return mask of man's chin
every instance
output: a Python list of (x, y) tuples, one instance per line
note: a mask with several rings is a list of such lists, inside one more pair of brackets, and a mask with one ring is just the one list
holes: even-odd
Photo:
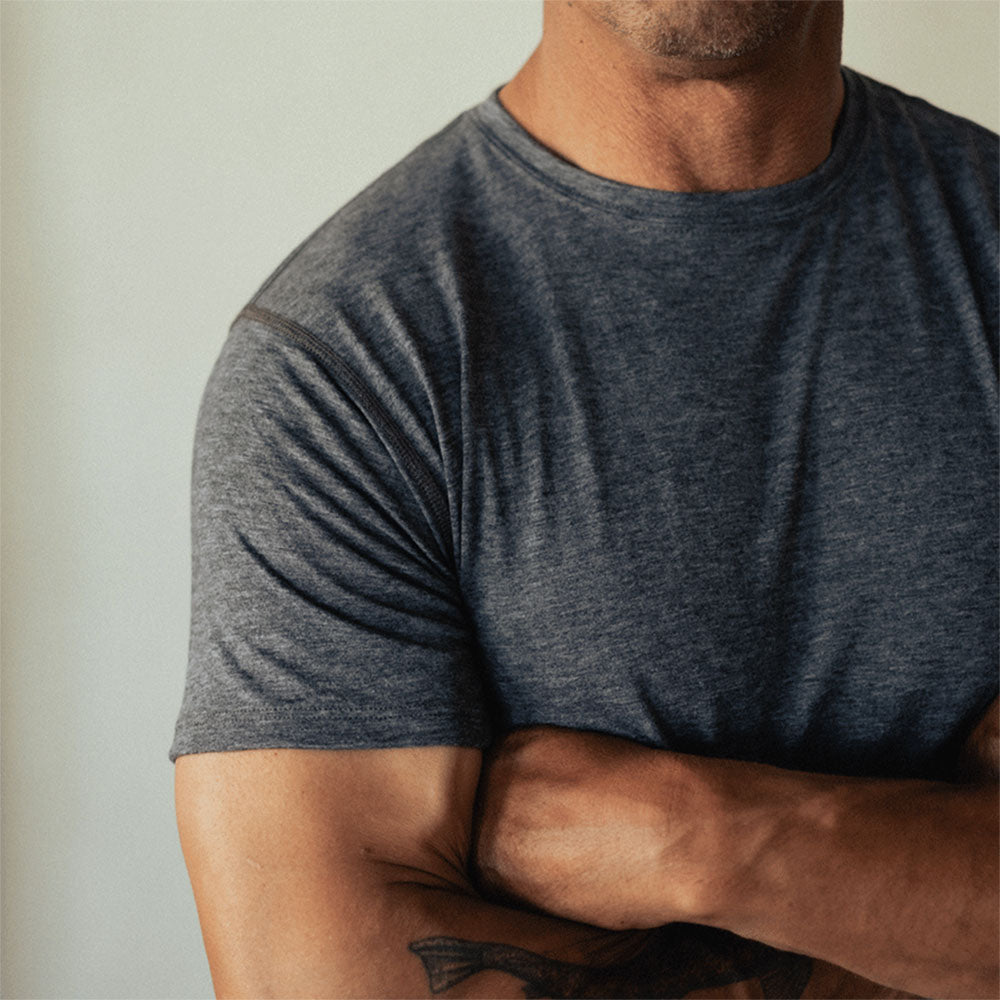
[(630, 0), (593, 0), (580, 6), (639, 49), (651, 55), (696, 63), (716, 63), (741, 59), (754, 54), (784, 32), (797, 5), (789, 0), (653, 0), (641, 3)]

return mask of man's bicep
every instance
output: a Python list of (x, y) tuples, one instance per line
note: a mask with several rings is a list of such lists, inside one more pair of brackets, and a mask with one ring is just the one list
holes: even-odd
[(189, 755), (178, 759), (176, 777), (178, 823), (216, 988), (220, 994), (325, 996), (392, 991), (397, 985), (413, 995), (420, 984), (421, 964), (406, 948), (407, 924), (419, 919), (418, 909), (401, 905), (399, 886), (436, 887), (458, 895), (471, 892), (464, 873), (472, 805), (479, 769), (479, 751), (440, 747), (364, 751), (260, 750)]

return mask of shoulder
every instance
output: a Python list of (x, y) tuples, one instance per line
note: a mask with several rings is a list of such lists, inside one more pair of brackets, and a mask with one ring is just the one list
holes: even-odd
[(237, 317), (232, 333), (242, 338), (250, 327), (285, 353), (291, 352), (306, 364), (305, 350), (379, 426), (395, 425), (409, 442), (422, 442), (428, 462), (436, 457), (442, 416), (454, 408), (453, 389), (459, 382), (467, 312), (466, 275), (477, 266), (470, 259), (470, 233), (485, 215), (496, 216), (488, 207), (496, 162), (473, 107), (419, 145), (327, 220), (279, 265)]
[(344, 328), (370, 329), (377, 325), (387, 337), (401, 332), (403, 326), (421, 325), (431, 330), (441, 328), (455, 262), (460, 253), (462, 216), (474, 210), (475, 190), (480, 184), (469, 149), (482, 141), (470, 110), (421, 144), (328, 219), (280, 265), (255, 294), (250, 305), (281, 316), (310, 330), (317, 337), (339, 348)]
[(847, 70), (864, 96), (869, 122), (877, 142), (904, 178), (922, 179), (930, 177), (959, 195), (980, 200), (985, 196), (995, 211), (1000, 139), (994, 132), (968, 119), (940, 108), (921, 98), (851, 70)]

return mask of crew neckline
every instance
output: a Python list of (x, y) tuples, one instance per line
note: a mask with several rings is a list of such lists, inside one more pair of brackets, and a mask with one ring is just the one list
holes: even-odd
[(835, 128), (831, 152), (821, 164), (805, 176), (774, 186), (730, 192), (677, 192), (636, 186), (599, 176), (567, 162), (535, 139), (505, 108), (499, 98), (500, 87), (471, 111), (472, 118), (488, 136), (541, 181), (576, 199), (634, 217), (674, 218), (724, 225), (743, 224), (754, 218), (776, 219), (806, 211), (830, 195), (859, 160), (867, 135), (866, 92), (858, 73), (842, 65), (841, 72), (844, 83), (844, 101)]

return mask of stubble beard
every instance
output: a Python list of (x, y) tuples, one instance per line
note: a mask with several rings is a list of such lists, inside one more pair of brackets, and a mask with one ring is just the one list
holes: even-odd
[(585, 5), (589, 12), (640, 49), (656, 56), (695, 60), (717, 60), (734, 59), (751, 54), (782, 33), (796, 5), (795, 0), (650, 0), (599, 0)]

